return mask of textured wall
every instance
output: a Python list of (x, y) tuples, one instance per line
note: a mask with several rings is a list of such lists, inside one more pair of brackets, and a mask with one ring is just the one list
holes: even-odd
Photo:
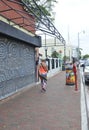
[(1, 98), (10, 94), (25, 86), (34, 82), (35, 82), (35, 68), (34, 51), (34, 47), (32, 47), (29, 45), (20, 41), (10, 38), (3, 36), (0, 35), (0, 98)]

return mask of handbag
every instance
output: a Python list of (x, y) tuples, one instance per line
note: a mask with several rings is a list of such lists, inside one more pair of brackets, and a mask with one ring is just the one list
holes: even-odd
[(46, 80), (47, 80), (47, 75), (43, 74), (39, 74), (40, 77)]

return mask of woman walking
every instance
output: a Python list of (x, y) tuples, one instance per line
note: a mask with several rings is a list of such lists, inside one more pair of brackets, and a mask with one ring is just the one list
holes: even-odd
[(48, 66), (46, 64), (46, 58), (41, 58), (41, 62), (38, 67), (39, 75), (39, 76), (41, 80), (41, 85), (42, 91), (46, 91), (47, 83), (47, 78)]

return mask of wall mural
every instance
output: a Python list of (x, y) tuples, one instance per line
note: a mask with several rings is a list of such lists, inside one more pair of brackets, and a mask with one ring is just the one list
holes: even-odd
[[(0, 36), (0, 89), (1, 87), (2, 93), (0, 90), (0, 96), (4, 95), (3, 96), (8, 93), (10, 93), (15, 90), (24, 86), (25, 85), (30, 84), (28, 83), (33, 83), (35, 80), (35, 58), (34, 54), (35, 56), (34, 48), (30, 46), (30, 43), (29, 45), (25, 43), (23, 43), (17, 40)], [(8, 83), (12, 83), (12, 87), (11, 84)], [(2, 88), (3, 88), (5, 89), (2, 90)], [(13, 87), (14, 85), (14, 89)]]

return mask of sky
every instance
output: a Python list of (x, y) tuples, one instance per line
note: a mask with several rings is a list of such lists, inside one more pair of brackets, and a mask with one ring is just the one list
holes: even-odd
[[(66, 43), (70, 43), (75, 46), (78, 46), (78, 32), (79, 34), (79, 42), (80, 48), (84, 49), (82, 51), (82, 55), (89, 54), (89, 35), (88, 37), (89, 33), (89, 0), (58, 0), (58, 2), (55, 6), (54, 11), (56, 13), (55, 16), (55, 26), (64, 38), (66, 42)], [(82, 32), (86, 31), (85, 32), (85, 33)]]

